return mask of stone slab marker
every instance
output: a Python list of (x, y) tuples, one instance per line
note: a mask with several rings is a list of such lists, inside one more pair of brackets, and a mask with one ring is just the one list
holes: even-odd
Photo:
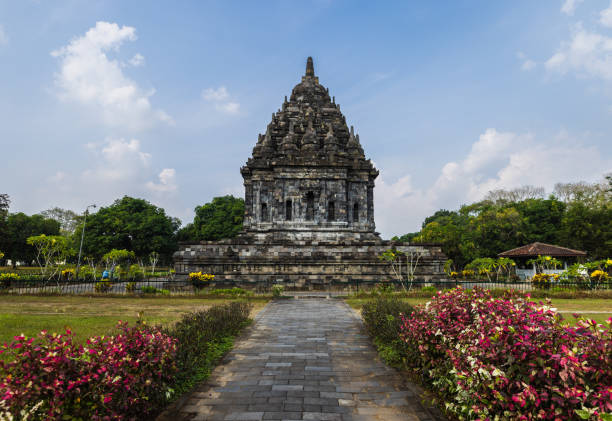
[(227, 357), (226, 363), (216, 368), (208, 382), (200, 386), (177, 408), (173, 408), (161, 415), (158, 421), (208, 420), (407, 420), (421, 421), (443, 419), (437, 412), (423, 407), (418, 396), (420, 388), (408, 383), (394, 370), (385, 366), (379, 359), (363, 329), (362, 322), (344, 302), (333, 299), (303, 299), (272, 302), (260, 313), (255, 324)]

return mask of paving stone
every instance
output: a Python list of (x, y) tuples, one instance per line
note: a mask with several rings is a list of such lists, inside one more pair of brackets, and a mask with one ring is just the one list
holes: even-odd
[[(159, 421), (207, 420), (244, 421), (275, 420), (338, 420), (345, 421), (378, 420), (392, 421), (397, 420), (432, 421), (443, 420), (441, 416), (422, 406), (419, 397), (420, 390), (416, 385), (405, 382), (401, 375), (381, 362), (363, 329), (362, 322), (344, 302), (336, 300), (314, 299), (272, 301), (260, 313), (256, 322), (228, 355), (224, 364), (215, 368), (207, 383), (200, 385), (174, 413), (163, 413)], [(276, 352), (275, 350), (291, 348), (290, 352)]]

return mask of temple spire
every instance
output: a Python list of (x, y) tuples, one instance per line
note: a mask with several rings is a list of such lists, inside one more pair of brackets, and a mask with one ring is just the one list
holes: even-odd
[(308, 76), (313, 77), (315, 76), (314, 69), (313, 61), (312, 57), (308, 57), (306, 67), (306, 71), (305, 76), (310, 77)]

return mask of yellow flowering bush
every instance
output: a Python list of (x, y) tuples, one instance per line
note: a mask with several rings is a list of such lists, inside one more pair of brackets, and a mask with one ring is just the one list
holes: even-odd
[(189, 279), (194, 287), (197, 288), (201, 288), (207, 283), (211, 281), (213, 281), (215, 276), (213, 274), (209, 274), (203, 273), (200, 270), (199, 272), (195, 272), (189, 273)]
[(206, 282), (214, 280), (214, 275), (210, 274), (203, 273), (201, 271), (197, 272), (193, 272), (189, 274), (189, 279), (192, 281), (196, 280), (199, 281)]
[(61, 275), (62, 279), (73, 279), (75, 275), (75, 269), (69, 268), (61, 271)]
[(463, 270), (461, 273), (464, 278), (470, 278), (474, 277), (475, 273), (474, 270), (469, 270), (469, 269), (467, 270)]
[(598, 282), (605, 282), (609, 279), (609, 275), (605, 272), (602, 270), (597, 270), (593, 271), (590, 275), (591, 279)]
[(20, 276), (16, 273), (1, 273), (0, 276), (0, 281), (6, 281), (19, 280), (20, 278)]
[(550, 288), (551, 282), (557, 282), (560, 276), (558, 274), (536, 273), (531, 280), (532, 284), (535, 288), (542, 289)]
[(0, 273), (0, 287), (3, 287), (8, 288), (10, 285), (11, 281), (16, 281), (20, 279), (19, 275), (15, 273)]
[(459, 273), (455, 271), (451, 271), (450, 276), (453, 279), (457, 279), (459, 277)]

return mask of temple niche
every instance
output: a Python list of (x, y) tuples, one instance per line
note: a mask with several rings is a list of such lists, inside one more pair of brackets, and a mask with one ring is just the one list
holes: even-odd
[(245, 213), (243, 231), (236, 238), (198, 244), (182, 244), (175, 254), (175, 269), (180, 275), (199, 270), (215, 274), (217, 282), (255, 283), (263, 281), (283, 282), (291, 286), (299, 286), (356, 281), (377, 282), (391, 278), (390, 268), (378, 259), (378, 255), (391, 246), (421, 254), (417, 276), (425, 280), (434, 280), (443, 277), (442, 266), (445, 258), (439, 247), (430, 245), (404, 245), (383, 241), (375, 231), (374, 208), (374, 185), (378, 172), (370, 160), (366, 159), (358, 134), (348, 125), (339, 105), (315, 75), (313, 60), (308, 57), (305, 74), (278, 111), (273, 114), (264, 134), (260, 134), (251, 156), (241, 170), (245, 188)]

